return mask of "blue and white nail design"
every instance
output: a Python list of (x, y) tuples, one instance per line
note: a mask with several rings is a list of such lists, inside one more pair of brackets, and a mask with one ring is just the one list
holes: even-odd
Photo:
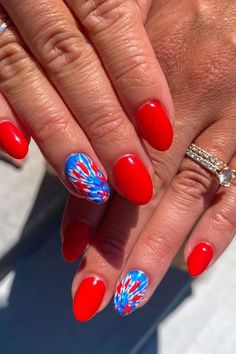
[(139, 270), (133, 270), (128, 273), (118, 284), (114, 298), (114, 308), (120, 315), (124, 316), (128, 315), (137, 309), (146, 292), (149, 282), (147, 275), (143, 272)]
[(106, 202), (109, 198), (110, 194), (110, 190), (106, 179), (101, 170), (97, 166), (85, 153), (80, 153), (70, 155), (66, 162), (65, 171), (66, 175), (72, 184), (74, 186), (81, 196), (85, 198), (98, 204), (102, 204)]

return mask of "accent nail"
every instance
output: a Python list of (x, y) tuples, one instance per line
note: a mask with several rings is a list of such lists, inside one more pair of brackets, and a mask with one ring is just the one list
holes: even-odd
[(171, 145), (173, 140), (173, 129), (170, 120), (161, 104), (156, 100), (151, 100), (142, 105), (138, 110), (136, 119), (140, 132), (145, 140), (154, 148), (160, 151), (164, 151), (168, 149)]
[(153, 186), (151, 178), (147, 170), (141, 161), (137, 156), (133, 155), (126, 155), (119, 160), (118, 160), (114, 167), (113, 172), (114, 177), (116, 185), (119, 190), (124, 197), (136, 204), (140, 205), (148, 203), (151, 199), (153, 194)]
[(0, 146), (7, 154), (16, 159), (22, 159), (27, 155), (28, 151), (28, 142), (21, 131), (12, 123), (9, 121), (4, 121), (0, 123)]
[(188, 258), (187, 262), (188, 270), (189, 274), (193, 277), (197, 276), (204, 272), (208, 266), (213, 256), (213, 249), (211, 245), (202, 242), (197, 245), (192, 251)]
[(66, 162), (65, 172), (67, 177), (80, 195), (90, 201), (92, 201), (98, 204), (102, 204), (106, 202), (109, 198), (110, 194), (110, 190), (106, 179), (102, 172), (97, 166), (85, 153), (81, 153), (70, 155)]
[(104, 282), (100, 279), (95, 277), (88, 277), (83, 280), (80, 285), (76, 292), (73, 302), (73, 311), (75, 319), (79, 321), (84, 322), (89, 320), (95, 315), (99, 308), (102, 302), (105, 292), (105, 286)]
[(68, 262), (71, 263), (77, 261), (83, 253), (92, 238), (92, 236), (91, 229), (89, 225), (81, 221), (77, 220), (69, 225), (65, 230), (63, 237), (62, 247), (62, 251), (64, 259)]
[(143, 272), (139, 270), (133, 270), (128, 273), (118, 284), (114, 298), (114, 308), (120, 315), (124, 316), (128, 315), (136, 310), (144, 296), (146, 292), (149, 282), (147, 275)]

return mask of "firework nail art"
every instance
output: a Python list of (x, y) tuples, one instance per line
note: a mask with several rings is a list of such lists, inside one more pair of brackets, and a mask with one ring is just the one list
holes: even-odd
[(107, 181), (105, 177), (101, 171), (96, 165), (85, 153), (80, 153), (70, 155), (66, 162), (65, 171), (66, 175), (72, 184), (81, 196), (85, 198), (98, 204), (102, 204), (106, 202), (109, 198), (110, 194), (110, 190)]
[(146, 292), (149, 282), (148, 278), (145, 273), (139, 270), (133, 270), (126, 275), (118, 284), (114, 298), (114, 308), (120, 315), (125, 316), (135, 311), (140, 303)]

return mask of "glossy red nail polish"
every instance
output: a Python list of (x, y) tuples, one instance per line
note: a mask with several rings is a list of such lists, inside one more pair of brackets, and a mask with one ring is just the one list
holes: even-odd
[(141, 161), (137, 156), (133, 155), (126, 155), (119, 160), (118, 160), (113, 170), (114, 179), (117, 187), (124, 197), (136, 204), (140, 205), (148, 203), (151, 199), (153, 194), (153, 186), (151, 178), (148, 172), (145, 167)]
[(74, 262), (79, 259), (80, 256), (82, 255), (90, 241), (92, 237), (91, 229), (89, 225), (81, 221), (77, 220), (77, 221), (69, 225), (66, 229), (63, 236), (64, 236), (62, 244), (62, 251), (64, 259), (68, 262)]
[(28, 151), (28, 143), (26, 139), (22, 133), (15, 125), (8, 121), (4, 121), (0, 123), (0, 147), (7, 153), (11, 156), (16, 159), (22, 159), (27, 155)]
[(139, 108), (136, 119), (140, 132), (145, 140), (154, 148), (160, 151), (164, 151), (168, 149), (171, 145), (173, 140), (173, 129), (170, 120), (162, 106), (157, 100), (152, 100), (147, 102)]
[(204, 271), (208, 266), (213, 256), (213, 249), (209, 244), (205, 243), (202, 242), (195, 246), (195, 247), (189, 256), (187, 261), (188, 271), (190, 275), (194, 277), (199, 275), (204, 272)]
[(88, 277), (83, 280), (80, 285), (76, 292), (73, 302), (73, 311), (75, 319), (82, 322), (88, 321), (90, 319), (95, 315), (101, 304), (105, 293), (105, 285), (103, 281), (98, 278), (94, 277)]

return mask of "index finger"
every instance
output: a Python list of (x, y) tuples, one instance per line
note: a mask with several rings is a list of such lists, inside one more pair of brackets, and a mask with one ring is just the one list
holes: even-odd
[(155, 54), (149, 39), (145, 30), (140, 12), (134, 2), (129, 0), (125, 1), (120, 0), (102, 1), (65, 0), (82, 24), (88, 32), (89, 37), (96, 48), (99, 54), (118, 95), (125, 109), (139, 130), (143, 138), (153, 147), (158, 150), (163, 151), (167, 150), (171, 145), (173, 138), (173, 131), (171, 121), (173, 121), (174, 113), (173, 103), (167, 82)]

